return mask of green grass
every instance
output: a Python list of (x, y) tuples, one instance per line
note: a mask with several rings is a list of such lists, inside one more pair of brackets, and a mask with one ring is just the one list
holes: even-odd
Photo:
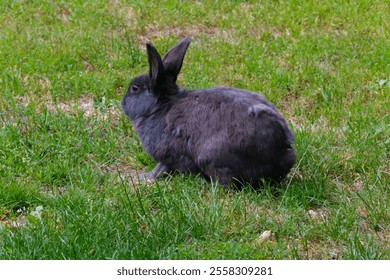
[[(386, 1), (187, 1), (63, 1), (5, 1), (0, 3), (0, 259), (390, 259), (389, 225), (390, 53), (390, 4)], [(198, 177), (180, 174), (159, 181), (140, 184), (132, 180), (133, 173), (152, 169), (155, 163), (145, 152), (129, 121), (120, 110), (119, 103), (131, 78), (148, 71), (144, 43), (150, 39), (162, 53), (185, 36), (193, 37), (179, 80), (181, 86), (192, 89), (224, 85), (261, 92), (280, 109), (296, 136), (297, 163), (286, 181), (277, 189), (264, 188), (257, 192), (248, 187), (241, 191), (227, 191)], [(260, 242), (259, 236), (268, 229), (272, 233), (270, 238)]]

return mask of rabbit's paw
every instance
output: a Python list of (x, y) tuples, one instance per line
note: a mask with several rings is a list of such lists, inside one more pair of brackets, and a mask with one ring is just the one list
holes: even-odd
[(143, 181), (155, 179), (161, 177), (163, 177), (169, 174), (170, 170), (168, 167), (161, 163), (158, 163), (154, 169), (152, 171), (144, 173), (139, 174), (139, 178)]

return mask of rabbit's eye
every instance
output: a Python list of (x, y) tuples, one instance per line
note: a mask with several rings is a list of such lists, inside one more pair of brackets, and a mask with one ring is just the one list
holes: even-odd
[(135, 85), (132, 85), (132, 91), (137, 92), (139, 89), (139, 87)]

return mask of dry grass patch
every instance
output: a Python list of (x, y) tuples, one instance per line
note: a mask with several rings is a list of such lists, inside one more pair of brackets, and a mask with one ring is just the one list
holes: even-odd
[(324, 242), (313, 240), (304, 240), (304, 242), (301, 241), (298, 246), (299, 255), (301, 259), (314, 260), (324, 260), (343, 259), (343, 251), (344, 251), (341, 247), (330, 240)]
[[(82, 112), (85, 118), (96, 118), (96, 120), (109, 120), (111, 125), (117, 125), (121, 112), (120, 108), (109, 103), (103, 106), (99, 106), (92, 97), (88, 96), (84, 96), (75, 101), (61, 101), (56, 103), (48, 100), (42, 103), (43, 107), (48, 111), (52, 113), (56, 113), (59, 112), (67, 114), (72, 115)], [(107, 103), (103, 99), (101, 103)]]
[(145, 44), (146, 42), (164, 38), (177, 37), (181, 38), (188, 37), (197, 38), (201, 34), (211, 36), (219, 33), (218, 29), (214, 27), (211, 27), (199, 24), (199, 25), (186, 26), (182, 27), (174, 26), (163, 26), (161, 27), (156, 25), (148, 24), (141, 32), (139, 36), (139, 40), (141, 44)]
[[(119, 117), (122, 113), (119, 107), (112, 104), (103, 99), (101, 103), (109, 103), (102, 106), (99, 106), (91, 96), (83, 96), (75, 101), (65, 101), (53, 102), (49, 96), (42, 96), (38, 99), (30, 95), (26, 95), (24, 96), (18, 96), (16, 99), (19, 107), (27, 107), (31, 106), (35, 107), (35, 113), (39, 114), (45, 111), (55, 114), (59, 112), (70, 115), (74, 115), (82, 112), (85, 118), (96, 118), (96, 120), (110, 120), (111, 125), (117, 125)], [(1, 114), (5, 115), (9, 115), (8, 118), (12, 124), (17, 124), (18, 120), (21, 116), (16, 116), (10, 106), (3, 105), (5, 106), (1, 110)]]

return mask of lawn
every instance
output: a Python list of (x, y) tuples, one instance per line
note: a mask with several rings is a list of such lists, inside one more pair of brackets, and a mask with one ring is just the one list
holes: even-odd
[[(389, 1), (172, 1), (149, 1), (99, 0), (93, 1), (5, 0), (0, 3), (0, 259), (390, 259), (389, 211), (390, 93), (390, 6)], [(247, 186), (242, 191), (228, 190), (192, 175), (178, 174), (157, 181), (139, 182), (134, 179), (136, 173), (151, 170), (156, 164), (143, 148), (129, 121), (119, 106), (131, 78), (148, 71), (145, 43), (151, 40), (162, 54), (186, 36), (193, 37), (178, 82), (186, 90), (218, 86), (236, 87), (262, 93), (277, 106), (295, 134), (296, 164), (284, 182), (275, 189), (267, 186), (257, 191)]]

